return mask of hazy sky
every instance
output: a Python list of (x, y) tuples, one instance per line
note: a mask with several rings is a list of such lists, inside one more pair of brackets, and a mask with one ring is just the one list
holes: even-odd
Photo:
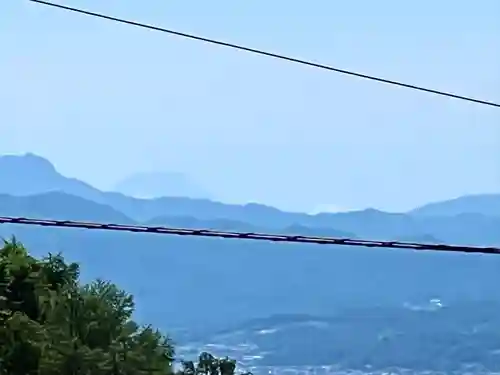
[[(159, 170), (184, 172), (223, 200), (238, 202), (257, 201), (297, 210), (309, 210), (318, 207), (357, 208), (371, 206), (391, 210), (403, 210), (427, 201), (449, 198), (468, 193), (500, 192), (500, 110), (384, 85), (127, 26), (41, 6), (25, 0), (1, 0), (0, 13), (0, 154), (31, 151), (49, 158), (63, 174), (83, 179), (101, 188), (110, 188), (116, 181), (133, 172)], [(339, 67), (500, 102), (500, 0), (343, 1), (327, 0), (296, 1), (292, 0), (185, 1), (173, 0), (68, 0), (63, 3), (118, 16), (325, 63)]]

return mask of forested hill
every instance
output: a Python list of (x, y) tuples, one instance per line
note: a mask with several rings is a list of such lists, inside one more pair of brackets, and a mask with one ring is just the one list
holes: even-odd
[[(23, 239), (33, 251), (64, 250), (69, 258), (83, 263), (85, 278), (105, 277), (115, 280), (135, 294), (145, 309), (137, 312), (157, 324), (168, 321), (177, 326), (215, 326), (278, 313), (303, 313), (328, 315), (340, 306), (378, 303), (396, 305), (439, 297), (447, 300), (497, 298), (497, 285), (500, 281), (500, 258), (465, 254), (416, 253), (403, 251), (265, 243), (198, 238), (185, 238), (127, 233), (115, 233), (53, 228), (49, 229), (8, 225), (1, 225), (0, 234), (7, 237), (14, 234)], [(107, 205), (62, 193), (53, 192), (40, 195), (20, 197), (0, 196), (0, 208), (5, 215), (128, 223), (134, 223), (138, 221)], [(396, 223), (391, 227), (395, 238), (404, 238), (482, 244), (500, 243), (496, 217), (484, 217), (479, 222), (467, 216), (447, 219), (434, 217), (422, 219), (428, 226), (430, 234), (399, 232)], [(149, 223), (247, 231), (270, 230), (289, 233), (320, 234), (360, 237), (353, 226), (325, 227), (309, 227), (302, 224), (279, 228), (270, 228), (224, 219), (204, 219), (169, 216), (149, 221)], [(370, 222), (362, 213), (356, 213), (366, 232), (376, 233), (379, 219)], [(202, 312), (196, 306), (211, 301), (219, 306), (216, 312)], [(171, 298), (187, 306), (182, 313), (170, 308), (167, 301)], [(162, 286), (171, 279), (176, 280), (176, 287), (170, 291)], [(209, 290), (218, 291), (212, 295), (197, 292), (202, 285)], [(198, 295), (196, 299), (184, 297), (194, 294)], [(376, 237), (387, 237), (383, 232)]]

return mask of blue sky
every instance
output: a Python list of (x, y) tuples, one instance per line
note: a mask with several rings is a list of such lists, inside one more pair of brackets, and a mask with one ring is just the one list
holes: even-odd
[[(0, 1), (0, 154), (31, 151), (47, 157), (66, 175), (78, 177), (106, 190), (129, 173), (156, 170), (184, 172), (226, 202), (258, 201), (296, 210), (375, 207), (393, 211), (404, 210), (423, 203), (471, 193), (500, 192), (500, 110), (393, 87), (217, 47), (48, 8), (22, 0)], [(65, 0), (65, 4), (285, 54), (371, 74), (500, 102), (499, 0), (455, 1), (289, 1), (279, 0), (199, 1)]]

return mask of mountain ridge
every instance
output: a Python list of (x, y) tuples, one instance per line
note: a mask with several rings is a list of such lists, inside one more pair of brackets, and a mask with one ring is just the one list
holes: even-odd
[(429, 216), (444, 216), (451, 217), (468, 212), (488, 216), (496, 216), (495, 205), (490, 205), (485, 213), (481, 211), (485, 201), (498, 199), (500, 213), (500, 195), (471, 196), (459, 198), (459, 202), (480, 201), (479, 209), (474, 209), (473, 204), (469, 203), (467, 212), (461, 212), (458, 208), (453, 216), (449, 207), (455, 200), (432, 203), (406, 213), (389, 213), (373, 209), (339, 213), (320, 213), (312, 215), (304, 213), (285, 212), (270, 206), (252, 203), (243, 205), (226, 204), (207, 199), (178, 197), (163, 197), (152, 199), (133, 198), (116, 192), (104, 192), (76, 178), (68, 178), (60, 174), (50, 161), (42, 157), (30, 153), (21, 156), (17, 155), (0, 156), (0, 175), (8, 179), (9, 183), (0, 185), (0, 193), (14, 195), (33, 195), (57, 191), (80, 197), (109, 206), (136, 221), (144, 222), (155, 221), (161, 217), (195, 217), (201, 220), (229, 220), (272, 229), (277, 229), (298, 225), (321, 228), (332, 228), (347, 232), (356, 232), (360, 225), (366, 228), (359, 235), (378, 237), (382, 228), (386, 228), (382, 236), (392, 236), (396, 232), (403, 236), (413, 236), (415, 222)]

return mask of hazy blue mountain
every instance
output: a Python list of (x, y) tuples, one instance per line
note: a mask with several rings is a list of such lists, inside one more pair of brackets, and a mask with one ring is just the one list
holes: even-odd
[(99, 201), (101, 192), (84, 182), (73, 178), (69, 178), (61, 175), (48, 160), (33, 154), (29, 153), (24, 155), (10, 155), (0, 156), (0, 177), (2, 182), (0, 185), (0, 194), (6, 194), (22, 196), (58, 191), (64, 192), (89, 199)]
[(171, 197), (203, 198), (208, 200), (212, 195), (187, 176), (181, 173), (171, 172), (143, 172), (131, 175), (116, 184), (113, 190), (131, 197), (152, 199), (150, 198)]
[[(500, 225), (500, 217), (493, 215), (472, 214), (450, 215), (426, 215), (415, 213), (408, 214), (387, 213), (372, 209), (343, 213), (322, 213), (314, 215), (285, 212), (272, 207), (258, 204), (230, 205), (208, 200), (177, 197), (167, 197), (155, 199), (139, 199), (112, 192), (103, 192), (79, 180), (62, 176), (48, 160), (32, 154), (21, 156), (0, 156), (0, 176), (10, 183), (0, 185), (0, 193), (21, 196), (52, 192), (64, 192), (107, 207), (108, 211), (113, 211), (114, 215), (96, 215), (103, 220), (122, 222), (134, 221), (170, 225), (206, 226), (211, 229), (234, 230), (245, 228), (249, 231), (283, 231), (296, 234), (369, 237), (376, 239), (391, 239), (413, 241), (435, 242), (444, 241), (465, 244), (495, 244), (500, 242), (500, 231), (495, 229)], [(64, 208), (67, 204), (62, 203), (51, 206), (60, 206)], [(75, 203), (77, 208), (84, 205)], [(485, 196), (491, 200), (495, 196)], [(33, 202), (29, 207), (37, 207)]]
[(66, 177), (60, 174), (48, 160), (42, 157), (29, 153), (24, 155), (12, 155), (0, 156), (0, 175), (3, 181), (10, 181), (0, 185), (0, 194), (7, 194), (19, 196), (30, 195), (58, 191), (77, 196), (110, 206), (137, 220), (148, 220), (160, 216), (199, 216), (204, 219), (212, 219), (225, 218), (238, 220), (248, 214), (249, 221), (255, 221), (256, 217), (264, 215), (271, 211), (282, 212), (265, 206), (255, 205), (240, 206), (236, 205), (227, 205), (205, 199), (194, 199), (183, 197), (164, 197), (156, 199), (138, 199), (114, 192), (103, 192), (80, 180)]
[(19, 196), (58, 191), (88, 199), (102, 204), (106, 204), (122, 212), (135, 220), (150, 220), (159, 216), (193, 216), (202, 219), (227, 219), (260, 224), (273, 227), (281, 227), (295, 223), (295, 217), (302, 217), (302, 214), (289, 214), (268, 206), (256, 204), (240, 205), (229, 205), (205, 199), (195, 199), (183, 197), (165, 197), (154, 199), (138, 199), (114, 192), (103, 192), (80, 180), (61, 175), (47, 159), (33, 154), (15, 155), (0, 156), (0, 175), (8, 184), (1, 184), (0, 193)]
[[(234, 205), (220, 203), (205, 199), (196, 199), (181, 197), (166, 197), (154, 199), (138, 199), (114, 192), (103, 192), (77, 179), (65, 177), (58, 173), (48, 160), (32, 154), (21, 156), (0, 156), (0, 176), (10, 183), (0, 185), (0, 193), (15, 195), (26, 195), (43, 193), (53, 191), (59, 191), (78, 196), (98, 203), (107, 205), (137, 221), (158, 221), (158, 217), (190, 217), (202, 220), (226, 220), (236, 222), (243, 222), (258, 227), (263, 227), (275, 230), (297, 225), (314, 228), (332, 228), (336, 231), (354, 233), (362, 237), (371, 237), (383, 239), (394, 238), (428, 238), (433, 235), (442, 240), (449, 240), (437, 234), (433, 227), (425, 216), (448, 216), (448, 220), (454, 220), (452, 215), (446, 215), (438, 212), (439, 215), (422, 215), (418, 209), (410, 214), (399, 214), (387, 213), (372, 209), (362, 211), (342, 213), (324, 213), (313, 215), (285, 212), (269, 206), (258, 204)], [(476, 205), (471, 204), (467, 210), (473, 213), (477, 213), (487, 206), (487, 201), (491, 201), (490, 207), (494, 207), (495, 195), (485, 196), (484, 201), (478, 197)], [(453, 239), (463, 242), (477, 241), (477, 237), (472, 233), (454, 233), (452, 229), (445, 232), (453, 236), (461, 236)], [(489, 238), (482, 238), (481, 241), (496, 241), (499, 237), (491, 234)], [(492, 209), (490, 214), (480, 214), (484, 216), (492, 216), (498, 210)]]
[(413, 215), (426, 216), (452, 216), (464, 214), (479, 214), (489, 216), (500, 216), (500, 194), (483, 194), (479, 195), (468, 195), (457, 198), (439, 202), (430, 203), (409, 212)]

